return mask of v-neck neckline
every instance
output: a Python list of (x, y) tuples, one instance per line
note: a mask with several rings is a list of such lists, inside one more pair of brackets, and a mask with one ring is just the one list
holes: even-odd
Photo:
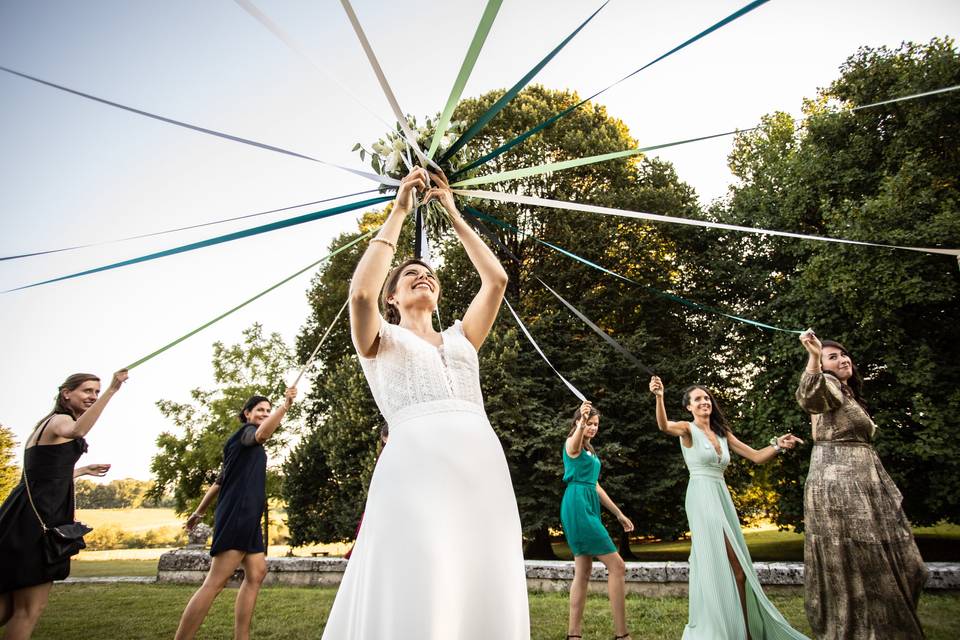
[[(717, 456), (717, 463), (721, 462), (723, 457), (723, 447), (718, 435), (714, 434), (717, 441), (717, 447), (714, 447), (713, 443), (711, 442), (704, 429), (694, 422), (694, 426), (702, 435), (706, 440), (709, 447)], [(717, 450), (719, 447), (719, 453)]]

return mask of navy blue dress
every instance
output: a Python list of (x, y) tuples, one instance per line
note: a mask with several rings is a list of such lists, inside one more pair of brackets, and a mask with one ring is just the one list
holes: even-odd
[(216, 484), (221, 486), (215, 511), (213, 541), (210, 552), (212, 557), (225, 550), (237, 550), (249, 553), (265, 553), (261, 524), (266, 498), (266, 453), (262, 444), (257, 442), (255, 437), (257, 425), (246, 424), (231, 436), (224, 447), (224, 463)]

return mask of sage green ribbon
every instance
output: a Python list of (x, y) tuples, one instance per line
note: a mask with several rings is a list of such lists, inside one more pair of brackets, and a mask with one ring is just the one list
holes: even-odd
[[(485, 220), (516, 233), (520, 233), (540, 244), (552, 249), (565, 256), (592, 268), (649, 291), (654, 294), (695, 309), (719, 315), (735, 321), (751, 325), (763, 329), (795, 334), (801, 334), (802, 330), (790, 330), (731, 314), (715, 308), (692, 301), (676, 295), (665, 292), (608, 269), (561, 247), (523, 232), (517, 228), (488, 214), (484, 213), (468, 205), (465, 209), (471, 216)], [(641, 368), (647, 368), (641, 364)]]
[(441, 158), (441, 162), (445, 161), (451, 157), (480, 132), (496, 114), (500, 112), (539, 72), (608, 4), (609, 0), (607, 0), (556, 47), (514, 85), (507, 92), (479, 117), (475, 123), (454, 142)]
[(554, 115), (456, 172), (451, 179), (482, 165), (524, 141), (603, 93), (700, 39), (748, 13), (770, 0), (754, 0), (740, 9), (660, 56), (576, 104)]
[(395, 196), (389, 195), (364, 200), (294, 217), (248, 229), (235, 232), (126, 260), (14, 288), (2, 292), (8, 293), (34, 287), (139, 263), (256, 235), (293, 226), (393, 200)]
[(132, 369), (159, 355), (251, 303), (307, 271), (317, 266), (374, 234), (380, 228), (378, 227), (341, 246), (326, 256), (312, 263), (225, 312), (147, 355), (128, 365), (126, 369)]
[(486, 6), (451, 91), (436, 128), (426, 157), (432, 159), (449, 125), (452, 114), (460, 98), (499, 10), (502, 4), (502, 0), (488, 0)]

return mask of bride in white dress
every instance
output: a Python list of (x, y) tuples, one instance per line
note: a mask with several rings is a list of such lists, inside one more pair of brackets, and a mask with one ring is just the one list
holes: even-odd
[[(363, 524), (324, 630), (324, 640), (529, 640), (529, 616), (519, 514), (503, 449), (486, 416), (480, 386), (477, 353), (496, 318), (507, 283), (507, 275), (491, 251), (460, 217), (445, 177), (430, 175), (436, 187), (427, 190), (427, 173), (418, 167), (403, 180), (391, 214), (358, 263), (351, 285), (350, 304), (352, 337), (371, 391), (390, 428), (390, 442), (379, 459), (370, 484)], [(441, 333), (433, 330), (432, 319), (441, 288), (430, 266), (409, 259), (388, 274), (403, 222), (411, 209), (414, 190), (427, 192), (423, 200), (437, 199), (451, 216), (453, 228), (481, 279), (481, 287), (461, 320)], [(384, 313), (382, 317), (376, 300), (381, 289)]]

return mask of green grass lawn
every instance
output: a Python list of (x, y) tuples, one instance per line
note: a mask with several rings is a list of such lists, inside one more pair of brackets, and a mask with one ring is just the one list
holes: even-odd
[(71, 564), (70, 577), (133, 576), (157, 576), (158, 559), (147, 560), (127, 559), (82, 561), (74, 560)]
[[(53, 640), (67, 637), (143, 639), (172, 638), (183, 608), (196, 587), (165, 585), (75, 585), (57, 584), (34, 638)], [(332, 588), (269, 587), (261, 591), (253, 626), (253, 636), (262, 639), (319, 638), (335, 594)], [(628, 620), (635, 639), (679, 638), (686, 620), (687, 602), (685, 598), (650, 598), (630, 596), (628, 600)], [(920, 614), (929, 640), (953, 640), (960, 637), (960, 594), (925, 594), (921, 601)], [(564, 637), (567, 617), (567, 594), (530, 594), (532, 636), (534, 640), (552, 640)], [(234, 590), (227, 590), (217, 600), (197, 639), (231, 638)], [(590, 596), (584, 623), (585, 638), (613, 637), (610, 614), (605, 596)], [(809, 634), (801, 596), (773, 594), (771, 600), (797, 629)]]

